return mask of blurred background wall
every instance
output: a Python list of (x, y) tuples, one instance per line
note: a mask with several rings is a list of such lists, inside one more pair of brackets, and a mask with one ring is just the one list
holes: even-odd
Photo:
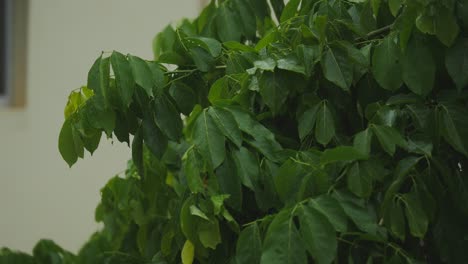
[(61, 158), (57, 146), (59, 132), (63, 119), (63, 109), (70, 91), (86, 83), (87, 72), (101, 51), (118, 50), (125, 54), (129, 53), (148, 59), (152, 58), (151, 40), (167, 23), (179, 21), (183, 17), (195, 17), (200, 9), (200, 0), (30, 0), (29, 13), (28, 54), (26, 100), (26, 106), (22, 109), (0, 108), (0, 247), (4, 246), (29, 252), (37, 241), (42, 238), (52, 239), (67, 249), (75, 252), (98, 227), (94, 220), (94, 210), (100, 198), (99, 191), (109, 178), (125, 169), (126, 162), (130, 155), (130, 150), (126, 145), (103, 140), (93, 157), (80, 160), (71, 170)]

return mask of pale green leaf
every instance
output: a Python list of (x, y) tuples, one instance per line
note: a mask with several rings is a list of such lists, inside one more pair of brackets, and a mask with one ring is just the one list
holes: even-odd
[(192, 264), (194, 260), (195, 250), (195, 248), (193, 244), (188, 240), (186, 240), (182, 249), (181, 254), (182, 264)]

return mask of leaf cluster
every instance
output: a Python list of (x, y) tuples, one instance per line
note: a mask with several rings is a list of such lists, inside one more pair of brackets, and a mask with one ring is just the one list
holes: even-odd
[(102, 134), (132, 146), (132, 159), (124, 176), (116, 176), (101, 190), (102, 200), (96, 210), (96, 220), (105, 224), (75, 256), (49, 241), (40, 241), (32, 257), (5, 249), (0, 252), (0, 260), (10, 263), (178, 263), (280, 264), (331, 263), (466, 263), (468, 202), (468, 0), (291, 0), (285, 3), (281, 0), (213, 0), (194, 21), (184, 20), (175, 28), (168, 26), (153, 40), (155, 59), (150, 61), (117, 52), (101, 54), (89, 71), (87, 85), (71, 93), (65, 109), (65, 120), (59, 138), (59, 151), (70, 167), (88, 151), (92, 154), (98, 147)]

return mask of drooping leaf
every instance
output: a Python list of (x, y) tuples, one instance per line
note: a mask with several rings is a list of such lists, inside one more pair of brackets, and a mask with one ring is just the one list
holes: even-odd
[(242, 135), (237, 123), (231, 113), (221, 108), (217, 107), (211, 107), (208, 109), (208, 113), (216, 124), (219, 129), (224, 135), (226, 137), (238, 147), (241, 147), (242, 141)]
[(301, 237), (302, 237), (308, 251), (316, 262), (317, 263), (331, 263), (335, 258), (337, 251), (337, 241), (334, 227), (322, 213), (314, 208), (309, 206), (302, 206), (299, 216)]
[(225, 138), (221, 131), (217, 127), (215, 122), (212, 117), (208, 113), (205, 109), (198, 117), (195, 121), (192, 135), (193, 141), (196, 147), (200, 150), (201, 154), (212, 167), (212, 168), (216, 168), (222, 163), (225, 158)]
[(76, 162), (78, 158), (78, 154), (76, 152), (75, 147), (75, 143), (73, 137), (73, 128), (71, 119), (66, 119), (62, 127), (60, 132), (58, 145), (60, 153), (63, 159), (67, 162), (70, 167)]
[(290, 0), (285, 6), (282, 13), (280, 18), (280, 22), (284, 22), (293, 17), (294, 17), (296, 13), (301, 2), (301, 0)]
[(353, 145), (355, 149), (359, 151), (363, 154), (365, 155), (369, 155), (371, 150), (372, 136), (372, 130), (368, 128), (367, 130), (362, 131), (355, 135), (353, 142)]
[(370, 179), (366, 172), (362, 170), (359, 162), (355, 162), (351, 167), (348, 172), (347, 179), (347, 185), (349, 190), (356, 195), (362, 198), (366, 198), (370, 196), (371, 194), (373, 185), (372, 184), (372, 179)]
[(269, 107), (274, 115), (278, 114), (281, 108), (286, 100), (289, 93), (289, 89), (284, 85), (284, 81), (282, 80), (282, 76), (277, 73), (269, 72), (264, 72), (259, 80), (260, 93), (267, 106)]
[(325, 53), (321, 61), (324, 77), (331, 82), (335, 84), (344, 90), (348, 91), (350, 87), (353, 80), (353, 68), (347, 56), (345, 51), (339, 48), (329, 48)]
[[(241, 37), (242, 31), (242, 26), (236, 13), (226, 4), (222, 4), (219, 8), (216, 18), (215, 17), (217, 27), (217, 31), (219, 38), (222, 42), (231, 41), (235, 41), (239, 42)], [(227, 27), (224, 25), (230, 25)]]
[(282, 264), (286, 263), (305, 264), (307, 263), (306, 252), (303, 244), (301, 241), (299, 233), (294, 223), (289, 210), (285, 210), (276, 215), (274, 219), (269, 226), (264, 242), (260, 264)]
[(252, 224), (244, 229), (240, 234), (237, 242), (236, 251), (236, 264), (259, 264), (260, 262), (262, 251), (262, 246), (259, 228), (257, 224)]
[(110, 58), (113, 70), (115, 75), (116, 83), (119, 93), (120, 98), (124, 106), (128, 106), (131, 102), (134, 91), (134, 81), (132, 71), (129, 63), (126, 57), (122, 54), (118, 52), (114, 51)]
[(351, 161), (367, 159), (369, 155), (366, 155), (361, 152), (355, 148), (350, 146), (341, 146), (334, 148), (325, 150), (321, 157), (320, 156), (320, 161), (322, 164), (326, 164), (335, 162), (346, 161)]
[(422, 238), (424, 237), (428, 227), (428, 220), (427, 216), (424, 211), (418, 197), (415, 193), (408, 193), (403, 195), (402, 201), (405, 205), (405, 211), (408, 222), (409, 228), (412, 235), (416, 237)]
[(334, 192), (334, 196), (338, 201), (346, 214), (354, 223), (359, 229), (370, 234), (376, 234), (378, 226), (375, 212), (368, 204), (349, 193), (342, 191)]
[(185, 241), (181, 254), (182, 264), (192, 264), (194, 260), (195, 250), (194, 245), (188, 240)]
[(385, 38), (375, 49), (373, 53), (372, 60), (372, 72), (376, 80), (382, 88), (392, 91), (399, 89), (403, 82), (402, 77), (402, 72), (400, 62), (401, 53), (399, 48), (395, 42), (393, 36), (391, 35)]
[(386, 126), (372, 125), (372, 128), (371, 126), (373, 132), (376, 136), (385, 152), (392, 156), (394, 155), (396, 148), (397, 145), (401, 147), (406, 147), (406, 142), (405, 140), (397, 130), (391, 127)]
[(323, 145), (327, 145), (332, 139), (335, 135), (335, 122), (332, 114), (330, 110), (327, 102), (322, 102), (321, 105), (317, 111), (317, 114), (315, 128), (315, 135), (317, 142)]
[(168, 141), (167, 139), (161, 131), (157, 126), (152, 116), (148, 116), (143, 119), (142, 126), (143, 139), (145, 144), (148, 148), (156, 157), (161, 158), (163, 155), (167, 147)]
[(312, 132), (313, 128), (314, 128), (317, 117), (317, 112), (321, 104), (316, 104), (316, 105), (312, 107), (312, 108), (305, 111), (301, 116), (298, 121), (299, 124), (298, 127), (299, 136), (302, 141), (305, 137)]
[(430, 50), (423, 42), (418, 41), (414, 38), (410, 42), (402, 58), (402, 76), (404, 81), (410, 90), (418, 95), (425, 96), (431, 92), (434, 85), (435, 78), (436, 66)]
[(443, 137), (454, 149), (468, 157), (468, 146), (467, 142), (466, 137), (468, 130), (468, 123), (466, 118), (467, 110), (460, 107), (448, 105), (441, 105), (439, 109), (439, 119), (441, 123), (440, 130), (441, 128), (441, 134)]
[(176, 141), (182, 136), (182, 132), (183, 124), (179, 113), (174, 105), (170, 100), (164, 93), (160, 95), (155, 97), (153, 105), (154, 113), (155, 117), (155, 121), (157, 125), (167, 138)]
[(468, 39), (464, 38), (460, 38), (447, 52), (445, 60), (445, 64), (448, 72), (452, 78), (456, 85), (458, 90), (460, 91), (465, 88), (468, 84)]
[(240, 147), (239, 150), (232, 151), (234, 160), (236, 164), (236, 170), (240, 179), (244, 186), (245, 186), (254, 191), (257, 184), (259, 176), (259, 167), (258, 162), (256, 158), (250, 151), (243, 147)]
[(148, 65), (144, 60), (140, 58), (135, 56), (129, 55), (128, 58), (133, 76), (136, 84), (143, 88), (146, 92), (148, 96), (152, 96), (153, 94), (154, 81), (151, 70), (150, 69)]
[(314, 199), (311, 199), (308, 205), (314, 208), (320, 212), (327, 217), (327, 218), (334, 227), (337, 232), (345, 232), (347, 229), (348, 223), (347, 217), (341, 206), (336, 199), (331, 196), (327, 194), (328, 195), (322, 195)]

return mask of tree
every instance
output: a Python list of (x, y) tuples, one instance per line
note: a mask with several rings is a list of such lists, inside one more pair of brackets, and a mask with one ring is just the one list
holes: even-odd
[(49, 241), (40, 241), (31, 256), (5, 249), (0, 254), (1, 263), (228, 263), (232, 264), (379, 263), (466, 263), (468, 204), (468, 90), (468, 0), (289, 0), (286, 5), (282, 0), (213, 0), (194, 21), (185, 20), (175, 29), (169, 26), (154, 39), (155, 60), (150, 61), (117, 52), (101, 54), (89, 71), (87, 85), (69, 96), (59, 140), (59, 151), (71, 167), (87, 151), (94, 153), (103, 134), (131, 145), (132, 157), (125, 175), (112, 178), (102, 190), (102, 199), (96, 210), (96, 220), (104, 223), (104, 228), (92, 236), (76, 256)]

